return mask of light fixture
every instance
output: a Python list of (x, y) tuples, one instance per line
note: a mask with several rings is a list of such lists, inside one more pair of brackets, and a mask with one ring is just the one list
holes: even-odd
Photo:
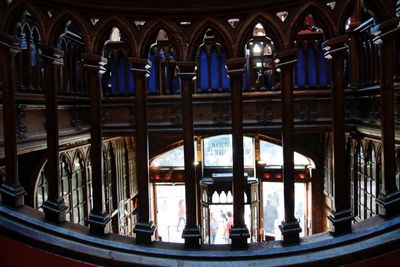
[(278, 68), (277, 67), (276, 72), (280, 73), (282, 71), (280, 70), (282, 69)]
[(381, 38), (377, 38), (373, 40), (373, 41), (375, 45), (379, 45), (383, 43), (382, 39)]
[(280, 61), (279, 57), (278, 59), (277, 57), (274, 61), (274, 63), (278, 64)]
[(328, 51), (332, 48), (330, 46), (326, 46), (323, 48), (324, 51)]

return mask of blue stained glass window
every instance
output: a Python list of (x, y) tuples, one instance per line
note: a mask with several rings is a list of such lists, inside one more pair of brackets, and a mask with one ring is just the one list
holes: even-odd
[(219, 63), (217, 50), (213, 49), (211, 51), (211, 87), (213, 90), (218, 89), (219, 89), (219, 73), (218, 69)]
[(308, 85), (312, 87), (315, 87), (317, 83), (316, 70), (315, 60), (314, 51), (311, 46), (308, 49), (308, 74), (307, 72), (308, 78)]
[(36, 59), (36, 46), (33, 40), (31, 42), (31, 47), (30, 45), (31, 51), (31, 66), (34, 67), (35, 67), (37, 62)]
[(128, 86), (129, 94), (134, 94), (135, 92), (135, 78), (132, 72), (132, 71), (129, 70), (133, 67), (132, 64), (129, 64), (128, 75)]
[(111, 58), (110, 64), (111, 72), (110, 70), (111, 88), (111, 94), (116, 94), (117, 92), (116, 88), (117, 86), (117, 80), (116, 69), (116, 65), (113, 58)]
[(328, 85), (327, 71), (327, 67), (326, 60), (324, 56), (323, 50), (321, 49), (320, 48), (319, 57), (319, 68), (320, 66), (319, 76), (320, 86), (324, 86)]
[(200, 54), (200, 90), (205, 91), (207, 91), (209, 88), (208, 84), (208, 65), (207, 56), (207, 52), (203, 49)]
[(297, 60), (297, 86), (300, 87), (305, 87), (305, 64), (304, 53), (302, 49), (300, 48), (298, 49)]
[(151, 49), (149, 59), (151, 62), (152, 63), (150, 69), (149, 68), (150, 76), (148, 80), (148, 92), (151, 93), (156, 93), (156, 65), (154, 53)]
[(222, 88), (225, 89), (229, 89), (230, 87), (230, 81), (228, 77), (227, 70), (225, 63), (226, 63), (225, 53), (222, 53), (221, 60), (221, 66), (222, 72), (221, 70), (222, 78)]
[(26, 50), (28, 47), (28, 46), (26, 38), (26, 34), (23, 32), (21, 32), (21, 38), (20, 36), (21, 40), (21, 48), (22, 50)]
[(244, 65), (244, 70), (245, 70), (242, 76), (242, 81), (244, 90), (245, 89), (250, 89), (250, 85), (248, 76), (248, 72), (247, 65)]
[(126, 83), (127, 79), (126, 75), (127, 71), (127, 67), (124, 56), (121, 53), (118, 59), (118, 75), (117, 80), (118, 78), (119, 84), (118, 89), (117, 89), (120, 94), (122, 94), (126, 92)]

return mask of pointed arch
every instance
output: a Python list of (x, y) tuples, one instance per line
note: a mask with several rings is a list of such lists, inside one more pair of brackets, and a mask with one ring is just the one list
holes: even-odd
[(344, 26), (348, 18), (353, 15), (355, 6), (357, 1), (345, 0), (347, 1), (340, 1), (336, 4), (337, 6), (336, 7), (339, 13), (337, 21), (338, 22), (337, 25), (337, 35), (344, 33)]
[(161, 19), (149, 22), (145, 24), (139, 36), (139, 46), (140, 52), (138, 52), (139, 57), (147, 58), (149, 49), (154, 42), (159, 30), (163, 29), (168, 34), (169, 40), (176, 50), (177, 54), (179, 60), (183, 60), (184, 54), (183, 48), (185, 45), (183, 39), (179, 37), (182, 33), (180, 28), (172, 21), (161, 18)]
[(244, 48), (248, 40), (252, 38), (252, 32), (254, 27), (257, 23), (261, 23), (264, 28), (266, 32), (266, 36), (272, 39), (274, 43), (276, 49), (283, 50), (283, 43), (284, 37), (282, 34), (284, 31), (282, 27), (282, 22), (275, 16), (271, 17), (266, 15), (263, 13), (257, 13), (250, 17), (245, 23), (241, 24), (237, 34), (238, 40), (239, 40), (237, 49), (234, 53), (239, 56), (244, 56)]
[(63, 32), (67, 23), (70, 21), (77, 27), (81, 34), (82, 39), (85, 45), (85, 51), (88, 52), (88, 46), (91, 42), (90, 38), (89, 29), (88, 31), (89, 26), (83, 17), (82, 18), (79, 14), (75, 14), (68, 11), (61, 12), (57, 17), (55, 17), (53, 22), (50, 26), (49, 30), (48, 30), (45, 38), (46, 42), (50, 45), (54, 45), (59, 37)]
[(378, 24), (394, 16), (395, 14), (395, 2), (394, 0), (390, 1), (370, 0), (364, 0), (364, 6), (367, 10), (375, 19)]
[(5, 23), (5, 28), (8, 33), (13, 33), (15, 26), (21, 18), (22, 14), (27, 10), (35, 20), (40, 34), (43, 36), (45, 35), (45, 27), (48, 23), (46, 16), (42, 12), (36, 5), (32, 5), (31, 1), (14, 1), (9, 5), (9, 9), (4, 19)]
[(101, 55), (104, 44), (108, 39), (111, 31), (116, 26), (120, 31), (122, 35), (126, 40), (128, 44), (129, 48), (130, 56), (136, 56), (136, 52), (135, 48), (138, 47), (136, 38), (135, 40), (136, 33), (131, 24), (126, 19), (114, 16), (113, 16), (105, 20), (100, 23), (96, 24), (97, 29), (92, 36), (96, 36), (93, 41), (93, 47), (90, 47), (90, 51), (94, 54)]
[(198, 47), (203, 43), (203, 39), (204, 35), (208, 29), (211, 29), (215, 35), (217, 39), (223, 48), (225, 52), (227, 59), (234, 57), (235, 55), (232, 48), (234, 42), (233, 41), (230, 36), (225, 33), (230, 31), (226, 30), (226, 31), (223, 30), (224, 26), (228, 26), (219, 21), (211, 18), (197, 25), (192, 30), (192, 34), (190, 37), (190, 43), (187, 56), (187, 60), (195, 60)]
[(310, 2), (300, 8), (294, 12), (295, 16), (289, 21), (288, 42), (288, 48), (294, 46), (294, 41), (296, 38), (297, 34), (301, 28), (303, 24), (305, 18), (308, 14), (312, 14), (314, 19), (319, 27), (323, 29), (325, 38), (328, 39), (335, 35), (336, 31), (335, 22), (331, 15), (331, 11), (329, 7), (323, 3)]

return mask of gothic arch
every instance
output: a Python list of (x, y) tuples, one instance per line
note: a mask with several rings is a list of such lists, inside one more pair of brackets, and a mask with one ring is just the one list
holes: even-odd
[(98, 25), (97, 29), (94, 33), (93, 47), (89, 51), (96, 55), (101, 55), (104, 44), (108, 37), (111, 31), (115, 27), (117, 27), (126, 39), (128, 44), (130, 48), (130, 56), (132, 57), (137, 55), (137, 51), (135, 50), (138, 46), (137, 45), (137, 41), (135, 38), (136, 33), (133, 29), (133, 26), (125, 19), (113, 16), (103, 21)]
[(300, 29), (303, 24), (304, 19), (307, 15), (311, 13), (318, 25), (322, 28), (324, 32), (324, 36), (328, 39), (335, 35), (336, 30), (335, 23), (331, 15), (329, 7), (322, 3), (318, 4), (314, 2), (310, 2), (294, 12), (295, 16), (289, 21), (289, 29), (287, 37), (288, 42), (287, 47), (293, 47), (296, 36)]
[(155, 37), (160, 29), (163, 29), (168, 35), (169, 40), (176, 50), (178, 54), (178, 60), (184, 60), (184, 53), (183, 49), (185, 45), (181, 37), (182, 33), (181, 29), (172, 21), (168, 20), (162, 18), (162, 19), (152, 21), (145, 24), (143, 29), (140, 34), (139, 39), (139, 45), (138, 49), (141, 49), (138, 52), (139, 57), (147, 58), (147, 54), (150, 47), (154, 42)]
[(237, 50), (236, 48), (235, 54), (239, 56), (244, 56), (244, 48), (248, 40), (252, 38), (252, 32), (254, 27), (257, 23), (261, 23), (266, 31), (266, 36), (271, 38), (274, 42), (274, 46), (280, 50), (283, 50), (283, 37), (281, 33), (283, 32), (282, 25), (280, 25), (279, 20), (276, 16), (271, 18), (270, 16), (263, 13), (257, 13), (249, 18), (242, 24), (238, 30), (237, 35), (239, 40)]
[(59, 36), (63, 31), (68, 21), (71, 21), (78, 29), (81, 33), (81, 36), (85, 45), (85, 51), (88, 51), (88, 47), (90, 43), (90, 35), (88, 29), (88, 25), (83, 17), (74, 14), (66, 11), (56, 17), (50, 27), (47, 35), (46, 36), (47, 43), (51, 46), (55, 45), (55, 43), (59, 37)]
[(364, 0), (364, 6), (367, 10), (375, 19), (378, 24), (394, 16), (395, 16), (395, 1), (393, 0), (382, 1), (378, 0)]
[(337, 3), (338, 6), (335, 8), (339, 12), (337, 22), (338, 20), (337, 27), (337, 34), (344, 33), (344, 26), (348, 18), (353, 15), (354, 11), (354, 9), (356, 6), (356, 1), (348, 1), (350, 0), (342, 2)]
[(227, 30), (223, 28), (225, 28), (223, 23), (212, 18), (211, 18), (195, 26), (192, 30), (193, 35), (190, 38), (190, 43), (187, 56), (187, 60), (195, 60), (197, 51), (199, 46), (203, 43), (203, 39), (205, 32), (206, 34), (207, 29), (211, 29), (216, 36), (217, 40), (219, 40), (221, 45), (225, 52), (227, 59), (234, 57), (235, 55), (232, 50), (232, 44), (234, 43), (229, 35), (226, 34)]
[(45, 31), (44, 31), (47, 20), (45, 16), (41, 11), (41, 10), (34, 5), (27, 1), (13, 1), (10, 5), (8, 14), (6, 14), (6, 18), (4, 19), (5, 23), (5, 28), (8, 33), (12, 33), (15, 29), (15, 25), (20, 21), (21, 17), (25, 11), (28, 11), (35, 20), (37, 24), (38, 30), (42, 37), (45, 36)]

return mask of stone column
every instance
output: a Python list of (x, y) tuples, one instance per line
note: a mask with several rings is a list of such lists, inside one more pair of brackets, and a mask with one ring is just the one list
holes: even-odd
[(249, 238), (249, 231), (244, 220), (244, 204), (245, 206), (244, 197), (246, 181), (244, 174), (243, 142), (242, 89), (242, 77), (244, 70), (245, 58), (234, 58), (227, 61), (228, 69), (228, 73), (231, 83), (231, 104), (232, 138), (233, 162), (233, 225), (231, 229), (230, 236), (232, 240), (232, 249), (244, 249), (248, 247), (247, 239)]
[(105, 204), (104, 179), (103, 158), (102, 135), (102, 96), (101, 77), (105, 70), (106, 59), (99, 56), (88, 54), (82, 54), (83, 70), (87, 81), (86, 85), (89, 92), (90, 102), (90, 117), (91, 125), (90, 130), (91, 136), (90, 145), (91, 143), (90, 156), (92, 171), (93, 201), (93, 206), (89, 216), (90, 233), (97, 235), (105, 235), (110, 233), (110, 218), (106, 211)]
[(292, 49), (290, 50), (282, 51), (276, 55), (277, 61), (277, 72), (281, 71), (281, 87), (282, 115), (282, 136), (283, 158), (284, 162), (283, 167), (284, 199), (284, 207), (285, 213), (284, 220), (280, 226), (279, 225), (283, 238), (283, 244), (286, 245), (299, 243), (299, 234), (301, 231), (298, 220), (294, 217), (294, 203), (295, 199), (294, 182), (295, 175), (294, 170), (294, 147), (293, 143), (294, 135), (293, 104), (292, 98), (293, 96), (293, 84), (292, 80), (293, 74), (293, 68), (297, 61), (297, 49)]
[(4, 139), (6, 174), (4, 183), (0, 185), (0, 191), (2, 198), (2, 203), (14, 207), (19, 207), (24, 205), (24, 197), (26, 193), (19, 180), (18, 171), (18, 162), (16, 132), (16, 105), (15, 101), (16, 67), (15, 60), (16, 54), (20, 52), (20, 39), (0, 31), (0, 63), (2, 67), (0, 75), (3, 103), (3, 117)]
[(201, 235), (198, 223), (197, 210), (197, 201), (198, 197), (197, 190), (195, 165), (194, 164), (195, 158), (193, 116), (193, 103), (192, 99), (193, 87), (193, 79), (195, 75), (194, 68), (196, 63), (192, 62), (178, 62), (178, 64), (180, 71), (178, 75), (182, 80), (182, 106), (183, 128), (184, 151), (185, 173), (185, 188), (186, 210), (186, 224), (181, 237), (185, 239), (185, 247), (190, 248), (199, 248)]
[(140, 58), (129, 58), (129, 62), (132, 66), (131, 71), (133, 72), (135, 79), (135, 108), (136, 130), (136, 165), (139, 197), (138, 198), (139, 212), (138, 221), (135, 226), (134, 231), (136, 234), (136, 243), (151, 245), (155, 228), (150, 218), (150, 204), (149, 181), (149, 160), (148, 139), (147, 116), (147, 84), (148, 70), (150, 63), (148, 60)]
[(57, 75), (59, 66), (63, 64), (63, 60), (64, 52), (54, 48), (46, 46), (41, 46), (44, 69), (44, 87), (46, 111), (45, 110), (46, 120), (47, 144), (47, 157), (46, 174), (48, 182), (48, 197), (42, 206), (45, 214), (45, 218), (50, 221), (56, 223), (61, 223), (66, 221), (66, 211), (68, 208), (65, 203), (60, 189), (59, 170), (59, 142), (58, 119), (58, 106), (57, 102), (58, 82), (58, 77)]
[(342, 35), (329, 40), (323, 43), (323, 48), (326, 52), (324, 57), (332, 61), (332, 121), (333, 143), (333, 174), (334, 180), (333, 205), (333, 209), (328, 217), (330, 223), (329, 227), (332, 234), (339, 235), (351, 232), (352, 212), (350, 202), (350, 177), (346, 177), (345, 124), (345, 108), (344, 85), (344, 58), (348, 49), (347, 44), (349, 40), (348, 35)]
[(395, 38), (399, 35), (400, 27), (396, 17), (377, 26), (376, 30), (378, 34), (374, 39), (374, 43), (379, 46), (380, 52), (380, 78), (381, 82), (380, 95), (381, 96), (380, 103), (381, 132), (382, 140), (382, 186), (377, 201), (379, 209), (379, 214), (385, 217), (391, 217), (400, 213), (400, 192), (396, 185), (395, 174), (396, 176), (395, 137), (394, 112), (394, 87), (393, 89), (394, 66), (395, 62), (393, 58), (395, 54)]

